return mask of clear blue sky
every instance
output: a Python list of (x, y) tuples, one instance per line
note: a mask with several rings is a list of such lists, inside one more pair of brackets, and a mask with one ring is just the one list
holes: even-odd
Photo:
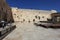
[(60, 12), (60, 0), (6, 0), (8, 4), (12, 7), (15, 7), (28, 9), (33, 9), (46, 10), (53, 10), (51, 9), (56, 10), (59, 12)]

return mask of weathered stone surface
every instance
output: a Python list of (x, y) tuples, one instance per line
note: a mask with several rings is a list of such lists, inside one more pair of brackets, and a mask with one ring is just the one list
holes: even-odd
[[(27, 21), (33, 22), (34, 19), (36, 21), (34, 22), (39, 21), (47, 21), (47, 19), (51, 19), (51, 15), (49, 14), (53, 14), (51, 13), (55, 11), (43, 10), (39, 10), (27, 9), (21, 9), (13, 7), (12, 8), (12, 12), (14, 20), (15, 21), (20, 21), (21, 22), (22, 20), (22, 23), (25, 18), (25, 21), (23, 22), (29, 22)], [(37, 17), (38, 18), (35, 17), (36, 15)], [(56, 11), (55, 12), (56, 14)], [(39, 17), (40, 17), (40, 18), (39, 19)]]

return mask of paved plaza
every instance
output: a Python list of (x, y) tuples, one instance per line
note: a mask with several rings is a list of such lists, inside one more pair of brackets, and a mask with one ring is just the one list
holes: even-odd
[(41, 27), (37, 26), (39, 27), (36, 26), (32, 23), (25, 23), (27, 22), (24, 23), (16, 22), (16, 29), (12, 31), (9, 35), (8, 35), (2, 40), (60, 40), (60, 29), (56, 29), (48, 28), (49, 29)]

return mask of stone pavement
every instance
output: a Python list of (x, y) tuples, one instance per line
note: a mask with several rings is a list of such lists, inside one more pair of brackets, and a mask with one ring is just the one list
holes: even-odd
[(16, 25), (16, 29), (13, 31), (7, 36), (2, 40), (60, 40), (60, 29), (55, 29), (49, 28), (47, 29), (42, 27), (38, 27), (34, 25), (32, 24), (34, 23), (23, 23), (17, 22)]

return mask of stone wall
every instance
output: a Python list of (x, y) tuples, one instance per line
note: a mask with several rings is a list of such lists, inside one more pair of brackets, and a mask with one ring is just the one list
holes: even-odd
[(30, 22), (28, 21), (32, 22), (43, 21), (47, 21), (47, 19), (51, 19), (51, 15), (49, 14), (57, 12), (55, 11), (51, 10), (53, 11), (43, 10), (39, 10), (27, 9), (23, 9), (13, 8), (12, 6), (12, 11), (14, 19), (14, 21), (26, 22)]

